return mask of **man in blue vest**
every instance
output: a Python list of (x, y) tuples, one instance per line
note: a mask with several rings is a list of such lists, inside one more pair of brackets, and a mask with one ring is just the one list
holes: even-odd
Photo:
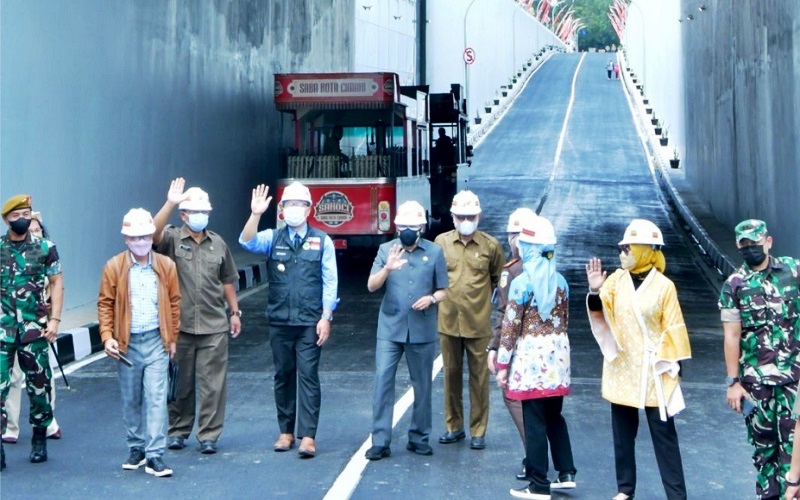
[(251, 214), (238, 240), (243, 248), (254, 253), (262, 253), (268, 256), (269, 295), (267, 313), (270, 326), (270, 342), (275, 367), (274, 392), (280, 435), (274, 446), (275, 452), (286, 452), (294, 446), (295, 436), (302, 438), (298, 451), (301, 458), (313, 458), (316, 453), (315, 439), (319, 417), (321, 395), (318, 370), (321, 347), (329, 338), (332, 315), (337, 303), (338, 276), (333, 242), (325, 233), (308, 225), (306, 221), (311, 211), (311, 196), (307, 187), (296, 181), (284, 189), (280, 204), (286, 226), (275, 230), (257, 231), (261, 216), (266, 212), (272, 198), (268, 196), (269, 188), (262, 184), (253, 189), (251, 204)]

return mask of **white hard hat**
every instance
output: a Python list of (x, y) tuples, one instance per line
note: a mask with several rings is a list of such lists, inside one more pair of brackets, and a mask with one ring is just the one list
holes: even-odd
[(211, 211), (212, 207), (210, 203), (209, 196), (205, 191), (197, 187), (191, 187), (185, 191), (186, 199), (180, 203), (178, 209), (183, 210)]
[(623, 238), (618, 245), (634, 244), (653, 245), (664, 245), (663, 236), (661, 230), (651, 221), (643, 219), (633, 219), (626, 229)]
[(451, 207), (451, 213), (455, 215), (464, 215), (466, 216), (477, 215), (481, 213), (480, 203), (478, 197), (472, 192), (468, 190), (463, 190), (456, 194), (453, 199)]
[(523, 223), (524, 220), (536, 217), (536, 215), (534, 211), (528, 208), (519, 208), (512, 212), (508, 219), (507, 232), (510, 233), (517, 233), (521, 232)]
[(518, 241), (536, 244), (547, 245), (555, 245), (557, 241), (553, 225), (547, 218), (533, 214), (533, 217), (529, 217), (524, 220), (522, 225), (522, 229), (518, 237)]
[(308, 188), (299, 182), (293, 182), (284, 189), (281, 199), (281, 203), (292, 200), (307, 202), (310, 206), (312, 202), (310, 192)]
[(151, 214), (147, 210), (140, 208), (133, 208), (124, 217), (121, 232), (124, 235), (133, 237), (150, 235), (154, 234), (156, 229)]
[(395, 225), (406, 226), (416, 226), (425, 225), (427, 221), (426, 220), (425, 210), (422, 205), (415, 201), (409, 200), (400, 205), (397, 210), (397, 214), (394, 221)]

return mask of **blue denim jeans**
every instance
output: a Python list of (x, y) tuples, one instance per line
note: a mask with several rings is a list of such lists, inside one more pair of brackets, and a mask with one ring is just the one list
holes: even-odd
[(163, 346), (159, 329), (148, 332), (131, 335), (126, 357), (133, 363), (132, 368), (120, 363), (118, 367), (123, 411), (123, 418), (127, 431), (127, 444), (129, 448), (143, 448), (147, 458), (162, 457), (166, 446), (167, 416), (168, 356)]

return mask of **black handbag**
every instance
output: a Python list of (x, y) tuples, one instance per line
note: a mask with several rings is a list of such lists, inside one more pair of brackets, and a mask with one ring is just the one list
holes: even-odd
[(171, 403), (177, 400), (178, 388), (178, 384), (179, 372), (177, 363), (170, 359), (168, 369), (168, 383), (167, 402)]

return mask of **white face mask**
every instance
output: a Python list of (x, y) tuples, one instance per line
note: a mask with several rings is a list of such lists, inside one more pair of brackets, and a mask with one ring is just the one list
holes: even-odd
[(207, 227), (209, 219), (209, 214), (201, 213), (189, 213), (187, 219), (187, 224), (190, 229), (195, 232), (201, 232)]
[(630, 270), (634, 269), (636, 265), (636, 261), (632, 253), (633, 252), (621, 252), (619, 256), (622, 268), (626, 270)]
[(284, 219), (287, 225), (291, 227), (296, 227), (302, 225), (306, 220), (306, 207), (290, 206), (288, 207), (284, 207), (283, 211)]
[(461, 235), (468, 236), (473, 235), (477, 228), (477, 221), (463, 220), (458, 225), (458, 231)]
[(151, 238), (150, 239), (142, 240), (131, 241), (127, 242), (127, 245), (132, 254), (137, 257), (143, 257), (147, 255), (150, 251), (153, 243)]

